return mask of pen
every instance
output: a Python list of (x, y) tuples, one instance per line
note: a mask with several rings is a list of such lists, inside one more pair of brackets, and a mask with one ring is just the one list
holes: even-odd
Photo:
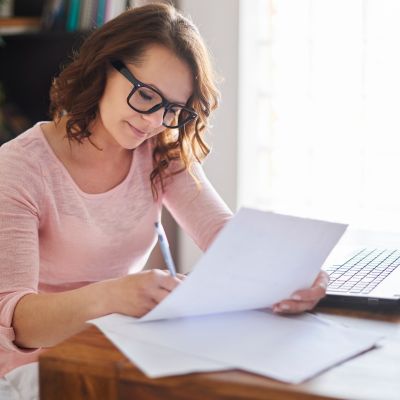
[(176, 271), (175, 267), (170, 250), (166, 235), (164, 230), (161, 224), (161, 222), (155, 222), (155, 226), (161, 250), (164, 260), (171, 275), (174, 277), (176, 276)]

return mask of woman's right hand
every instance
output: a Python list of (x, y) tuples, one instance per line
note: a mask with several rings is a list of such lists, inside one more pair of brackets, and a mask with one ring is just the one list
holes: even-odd
[(112, 280), (106, 281), (108, 285), (104, 288), (109, 291), (109, 295), (106, 296), (110, 302), (107, 308), (111, 306), (112, 312), (115, 312), (135, 317), (140, 317), (144, 315), (154, 308), (161, 301), (185, 279), (185, 275), (179, 274), (175, 277), (171, 276), (169, 272), (165, 270), (155, 269), (140, 272)]
[(154, 269), (114, 279), (97, 282), (75, 289), (57, 293), (31, 293), (24, 296), (19, 300), (15, 308), (12, 323), (15, 333), (14, 345), (25, 348), (51, 347), (74, 334), (78, 333), (88, 325), (86, 321), (112, 313), (120, 313), (139, 318), (148, 312), (182, 282), (185, 276), (177, 273), (177, 277), (172, 277), (167, 271)]

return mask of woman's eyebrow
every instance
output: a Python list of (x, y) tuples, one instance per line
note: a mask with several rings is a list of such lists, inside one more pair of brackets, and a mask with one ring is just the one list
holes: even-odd
[(145, 82), (140, 79), (137, 78), (136, 74), (131, 71), (128, 67), (128, 64), (127, 64), (126, 68), (128, 68), (129, 72), (141, 83), (154, 89), (158, 92), (169, 102), (174, 104), (185, 105), (189, 99), (186, 101), (173, 101), (168, 98), (163, 92), (161, 89), (160, 89), (155, 85), (154, 84)]
[(185, 105), (186, 105), (187, 101), (173, 101), (168, 98), (163, 92), (161, 89), (160, 89), (155, 85), (151, 83), (147, 83), (140, 81), (143, 83), (150, 87), (151, 87), (161, 94), (167, 101), (174, 104)]

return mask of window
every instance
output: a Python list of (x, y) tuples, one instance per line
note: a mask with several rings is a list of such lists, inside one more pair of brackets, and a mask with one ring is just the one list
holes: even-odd
[(241, 74), (239, 104), (240, 109), (239, 166), (239, 203), (275, 211), (348, 222), (360, 227), (400, 231), (400, 79), (400, 2), (392, 0), (256, 0), (241, 2), (240, 65)]

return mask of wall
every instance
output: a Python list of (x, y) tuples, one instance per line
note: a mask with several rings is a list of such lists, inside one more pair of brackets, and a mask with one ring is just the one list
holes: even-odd
[[(208, 142), (212, 144), (212, 151), (205, 162), (204, 168), (209, 179), (232, 210), (236, 210), (237, 198), (237, 163), (238, 109), (237, 104), (238, 82), (238, 64), (239, 0), (179, 0), (179, 6), (184, 14), (190, 16), (199, 29), (212, 54), (215, 67), (218, 73), (223, 79), (219, 86), (222, 96), (222, 101), (220, 107), (216, 112), (212, 121), (213, 126), (208, 137)], [(179, 229), (178, 234), (178, 264), (181, 270), (186, 272), (194, 265), (201, 253), (188, 236)]]

